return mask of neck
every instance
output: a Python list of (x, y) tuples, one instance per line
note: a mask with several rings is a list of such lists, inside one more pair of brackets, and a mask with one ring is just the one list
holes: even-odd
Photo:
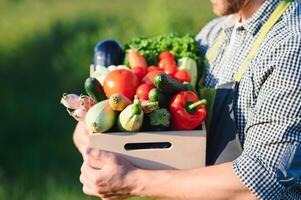
[(266, 0), (251, 0), (243, 6), (242, 7), (237, 13), (240, 18), (240, 20), (242, 23), (244, 22), (253, 16), (254, 12), (255, 14), (257, 10), (258, 11), (265, 1)]

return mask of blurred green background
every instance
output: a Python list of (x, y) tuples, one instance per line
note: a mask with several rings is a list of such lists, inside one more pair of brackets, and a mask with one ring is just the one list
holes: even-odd
[(0, 122), (0, 200), (39, 200), (92, 199), (82, 194), (81, 185), (78, 180), (81, 159), (72, 142), (72, 132), (76, 123), (59, 103), (61, 95), (66, 91), (79, 94), (83, 91), (83, 83), (88, 74), (88, 66), (92, 62), (93, 50), (96, 43), (103, 39), (114, 38), (124, 43), (137, 36), (149, 36), (173, 32), (195, 34), (214, 16), (211, 11), (209, 0), (80, 0), (46, 0), (42, 1), (26, 0), (0, 0), (0, 87), (1, 95)]

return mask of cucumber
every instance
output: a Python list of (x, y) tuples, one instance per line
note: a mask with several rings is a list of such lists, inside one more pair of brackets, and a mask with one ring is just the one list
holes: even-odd
[(149, 101), (154, 102), (159, 102), (159, 107), (162, 108), (167, 108), (169, 107), (170, 97), (169, 97), (165, 95), (156, 88), (152, 88), (154, 89), (150, 90), (149, 95), (148, 93)]
[(88, 78), (87, 78), (84, 85), (86, 93), (97, 102), (103, 101), (103, 100), (107, 99), (107, 98), (104, 91), (102, 86), (99, 81), (96, 78), (90, 77)]
[(154, 77), (154, 83), (156, 87), (157, 88), (162, 92), (165, 94), (169, 95), (173, 95), (182, 91), (185, 91), (186, 89), (184, 85), (180, 82), (172, 78), (166, 74), (159, 74)]

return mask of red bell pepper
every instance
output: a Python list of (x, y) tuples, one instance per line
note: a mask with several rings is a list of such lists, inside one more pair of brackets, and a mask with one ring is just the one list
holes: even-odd
[(184, 91), (175, 95), (172, 100), (170, 106), (170, 110), (172, 118), (171, 119), (171, 128), (174, 130), (192, 130), (199, 126), (205, 120), (206, 116), (206, 110), (204, 105), (208, 102), (204, 99), (200, 101), (197, 96), (194, 92), (190, 91)]

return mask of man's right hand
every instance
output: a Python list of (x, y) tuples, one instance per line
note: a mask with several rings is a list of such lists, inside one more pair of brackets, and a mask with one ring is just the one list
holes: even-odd
[(74, 131), (73, 136), (73, 140), (75, 145), (78, 149), (84, 158), (88, 147), (89, 137), (89, 132), (84, 122), (78, 122), (78, 123)]
[[(73, 140), (75, 145), (78, 149), (81, 154), (82, 154), (83, 158), (85, 158), (87, 148), (88, 148), (89, 137), (89, 133), (88, 129), (87, 129), (84, 121), (79, 121), (74, 131), (73, 136)], [(94, 71), (95, 73), (95, 68), (93, 64), (91, 64), (90, 67), (90, 77), (93, 77)]]

